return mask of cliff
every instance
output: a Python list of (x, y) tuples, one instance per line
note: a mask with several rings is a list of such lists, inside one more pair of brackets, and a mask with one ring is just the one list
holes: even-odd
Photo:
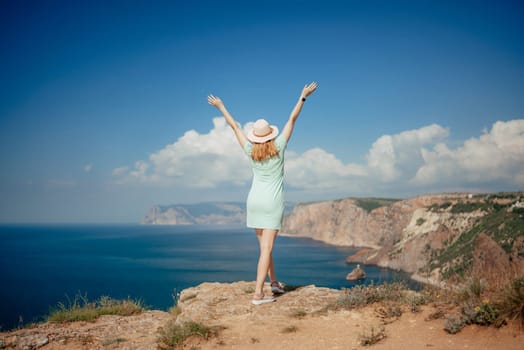
[[(358, 253), (348, 258), (348, 262), (358, 262), (407, 271), (412, 274), (413, 278), (425, 282), (435, 284), (458, 273), (464, 275), (471, 271), (494, 266), (512, 270), (519, 274), (524, 273), (524, 215), (522, 211), (523, 193), (473, 195), (467, 194), (449, 194), (427, 195), (399, 201), (378, 199), (346, 199), (305, 204), (298, 205), (285, 219), (282, 231), (283, 236), (308, 237), (335, 245), (363, 247)], [(490, 252), (498, 251), (498, 254), (480, 254), (479, 246), (491, 246)]]
[[(293, 203), (286, 203), (286, 213), (281, 234), (294, 237), (307, 237), (334, 245), (364, 248), (347, 260), (351, 263), (357, 262), (406, 271), (415, 279), (428, 283), (437, 284), (457, 274), (464, 276), (470, 272), (497, 267), (493, 274), (503, 271), (512, 271), (516, 274), (524, 274), (524, 192), (485, 194), (474, 195), (463, 193), (426, 195), (403, 200), (383, 199), (358, 199), (348, 198), (338, 200), (299, 204), (293, 208)], [(245, 203), (221, 203), (217, 202), (186, 205), (153, 206), (141, 223), (148, 224), (180, 225), (197, 224), (245, 224)], [(491, 247), (489, 253), (483, 253), (481, 247)]]
[[(77, 350), (100, 349), (243, 349), (367, 349), (371, 343), (374, 349), (402, 349), (411, 350), (427, 348), (446, 350), (467, 348), (478, 349), (499, 349), (515, 350), (523, 348), (524, 334), (514, 322), (501, 328), (471, 325), (457, 334), (449, 334), (444, 330), (445, 322), (440, 315), (450, 307), (440, 302), (433, 302), (413, 308), (413, 301), (422, 296), (409, 290), (400, 294), (388, 289), (377, 289), (384, 298), (383, 302), (370, 300), (359, 306), (354, 303), (362, 290), (356, 289), (353, 294), (347, 291), (307, 286), (292, 290), (278, 297), (276, 302), (258, 306), (250, 303), (255, 282), (236, 282), (231, 283), (205, 283), (182, 291), (177, 307), (172, 309), (170, 313), (162, 311), (145, 311), (137, 315), (127, 316), (104, 315), (92, 322), (81, 321), (65, 323), (45, 323), (7, 332), (0, 332), (0, 349), (34, 349)], [(399, 301), (393, 301), (402, 295), (406, 298)], [(268, 283), (264, 292), (271, 293)]]

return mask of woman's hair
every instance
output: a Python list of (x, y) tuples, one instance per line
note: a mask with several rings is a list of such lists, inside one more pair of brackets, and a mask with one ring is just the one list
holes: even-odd
[(251, 155), (251, 158), (256, 161), (262, 161), (280, 155), (274, 141), (274, 139), (271, 140), (264, 143), (253, 143)]

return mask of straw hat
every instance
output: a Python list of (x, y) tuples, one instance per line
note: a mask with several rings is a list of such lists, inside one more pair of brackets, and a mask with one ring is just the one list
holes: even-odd
[(279, 131), (277, 127), (273, 125), (269, 125), (267, 121), (263, 119), (258, 119), (254, 124), (252, 129), (247, 135), (248, 140), (254, 143), (264, 143), (275, 138), (278, 134)]

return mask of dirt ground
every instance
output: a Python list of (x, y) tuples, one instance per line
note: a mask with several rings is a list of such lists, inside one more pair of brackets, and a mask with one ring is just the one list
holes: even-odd
[[(328, 311), (322, 310), (324, 306), (334, 301), (340, 295), (340, 291), (310, 286), (285, 294), (278, 298), (276, 302), (257, 306), (248, 306), (251, 298), (249, 282), (239, 282), (232, 284), (204, 284), (186, 291), (181, 298), (182, 314), (193, 320), (204, 314), (198, 321), (207, 324), (220, 325), (224, 328), (217, 337), (206, 341), (191, 339), (184, 344), (185, 349), (341, 349), (397, 349), (408, 350), (431, 349), (489, 349), (520, 350), (524, 349), (524, 330), (517, 324), (512, 324), (499, 328), (470, 325), (457, 334), (448, 334), (444, 329), (444, 318), (432, 319), (428, 316), (435, 313), (436, 309), (435, 305), (422, 306), (418, 313), (411, 312), (406, 305), (402, 307), (402, 315), (395, 319), (385, 319), (379, 315), (380, 304), (372, 304), (360, 309)], [(385, 337), (373, 345), (365, 346), (361, 345), (361, 338), (368, 338), (372, 328), (377, 334), (383, 328)]]
[[(416, 313), (411, 312), (406, 305), (402, 306), (402, 315), (397, 318), (384, 319), (379, 312), (381, 305), (377, 303), (356, 309), (326, 309), (325, 306), (334, 301), (340, 295), (340, 291), (312, 286), (304, 287), (280, 296), (276, 302), (257, 306), (250, 304), (253, 282), (237, 282), (231, 283), (206, 283), (183, 291), (179, 303), (181, 313), (176, 317), (164, 311), (148, 311), (132, 316), (102, 316), (95, 322), (79, 322), (64, 324), (40, 324), (35, 327), (0, 333), (0, 349), (87, 350), (102, 349), (157, 350), (160, 331), (169, 322), (183, 323), (192, 320), (211, 326), (222, 327), (217, 336), (206, 339), (195, 337), (186, 340), (179, 348), (184, 349), (357, 349), (395, 349), (408, 350), (431, 349), (524, 350), (524, 330), (515, 322), (500, 328), (469, 325), (457, 334), (451, 335), (444, 330), (444, 318), (434, 319), (428, 316), (435, 313), (437, 305), (425, 305)], [(373, 345), (365, 346), (360, 343), (363, 338), (369, 339), (371, 329), (385, 337)]]
[(369, 334), (371, 327), (380, 331), (381, 321), (374, 315), (373, 306), (356, 311), (341, 311), (324, 316), (307, 316), (301, 319), (292, 318), (275, 322), (268, 320), (262, 323), (254, 324), (240, 320), (225, 324), (226, 329), (220, 332), (219, 337), (204, 341), (194, 338), (184, 344), (184, 349), (276, 349), (373, 349), (418, 350), (422, 349), (443, 350), (471, 349), (480, 350), (496, 349), (507, 350), (524, 350), (524, 331), (515, 323), (499, 329), (472, 325), (453, 335), (443, 330), (444, 319), (426, 321), (427, 316), (435, 310), (430, 307), (424, 307), (419, 314), (405, 313), (397, 320), (384, 326), (385, 338), (370, 346), (360, 345), (361, 334)]

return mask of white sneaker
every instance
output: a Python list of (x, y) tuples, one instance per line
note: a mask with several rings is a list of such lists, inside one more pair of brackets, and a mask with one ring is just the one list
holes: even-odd
[(263, 293), (261, 296), (256, 294), (258, 296), (262, 298), (260, 299), (252, 299), (251, 303), (254, 305), (261, 305), (267, 303), (274, 302), (277, 300), (272, 297), (266, 298), (265, 299)]
[(276, 281), (272, 281), (271, 284), (271, 291), (275, 294), (283, 294), (285, 293), (284, 286), (285, 285), (280, 282)]

